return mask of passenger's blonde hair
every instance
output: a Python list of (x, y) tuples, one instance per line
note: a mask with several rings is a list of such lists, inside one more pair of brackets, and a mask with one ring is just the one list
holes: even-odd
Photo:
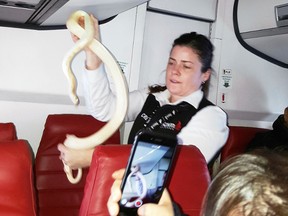
[(229, 159), (222, 164), (220, 172), (214, 178), (209, 188), (204, 202), (202, 216), (288, 216), (288, 156), (287, 152), (274, 152), (267, 150), (257, 150), (259, 151), (247, 154), (239, 155)]

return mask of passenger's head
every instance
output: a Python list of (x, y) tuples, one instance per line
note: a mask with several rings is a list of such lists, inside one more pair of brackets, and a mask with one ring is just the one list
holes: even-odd
[(170, 54), (166, 70), (166, 85), (171, 94), (176, 100), (179, 98), (184, 97), (203, 87), (210, 77), (211, 71), (211, 67), (213, 56), (213, 46), (209, 39), (203, 35), (199, 34), (195, 32), (191, 32), (182, 35), (178, 38), (174, 40)]
[(222, 164), (220, 172), (216, 175), (211, 184), (206, 195), (206, 200), (202, 203), (204, 204), (202, 216), (284, 216), (288, 215), (288, 158), (287, 152), (275, 152), (262, 150), (254, 153), (239, 155), (227, 160)]

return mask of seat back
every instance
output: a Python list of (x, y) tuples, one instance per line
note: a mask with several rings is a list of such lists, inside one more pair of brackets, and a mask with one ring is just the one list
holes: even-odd
[(36, 216), (36, 202), (34, 186), (34, 182), (33, 167), (32, 162), (33, 156), (31, 148), (26, 140), (14, 140), (12, 141), (0, 141), (0, 153), (1, 157), (0, 170), (0, 214), (2, 215), (25, 216), (23, 215)]
[[(178, 146), (177, 151), (176, 158), (168, 188), (172, 197), (182, 208), (185, 214), (199, 216), (203, 199), (210, 182), (210, 177), (206, 162), (203, 156), (197, 148), (193, 146)], [(114, 171), (126, 167), (131, 148), (131, 145), (108, 145), (104, 146), (97, 146), (95, 149), (92, 162), (89, 173), (87, 177), (84, 193), (84, 197), (81, 205), (80, 216), (86, 216), (90, 215), (105, 216), (109, 215), (107, 208), (107, 201), (110, 195), (110, 190), (113, 180), (111, 176)]]
[[(38, 206), (39, 216), (61, 216), (65, 215), (74, 216), (78, 215), (80, 206), (83, 196), (85, 181), (89, 168), (83, 169), (83, 175), (81, 181), (77, 184), (71, 184), (68, 180), (63, 170), (63, 165), (59, 158), (59, 152), (57, 149), (57, 145), (65, 140), (67, 134), (73, 134), (79, 137), (85, 137), (94, 133), (106, 124), (105, 122), (101, 122), (89, 115), (69, 114), (59, 114), (55, 115), (49, 115), (46, 120), (45, 126), (40, 143), (36, 156), (35, 164), (36, 186), (38, 198)], [(120, 132), (118, 131), (104, 143), (111, 143), (120, 144)]]
[(237, 126), (229, 126), (230, 132), (229, 131), (229, 136), (224, 146), (221, 151), (221, 157), (220, 161), (222, 162), (228, 158), (244, 152), (250, 142), (254, 137), (257, 133), (268, 131), (268, 129), (251, 127)]
[(7, 122), (9, 123), (0, 123), (0, 141), (9, 141), (17, 139), (16, 129), (14, 124), (11, 122)]

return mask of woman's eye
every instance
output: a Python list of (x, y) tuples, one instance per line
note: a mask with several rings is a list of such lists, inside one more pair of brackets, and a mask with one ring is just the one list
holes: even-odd
[(186, 69), (191, 69), (191, 66), (186, 65), (182, 66)]

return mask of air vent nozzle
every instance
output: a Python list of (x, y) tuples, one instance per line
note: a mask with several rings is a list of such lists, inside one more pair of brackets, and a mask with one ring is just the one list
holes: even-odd
[(277, 27), (288, 26), (288, 4), (284, 4), (276, 6), (275, 7), (275, 11), (276, 25), (279, 26)]

